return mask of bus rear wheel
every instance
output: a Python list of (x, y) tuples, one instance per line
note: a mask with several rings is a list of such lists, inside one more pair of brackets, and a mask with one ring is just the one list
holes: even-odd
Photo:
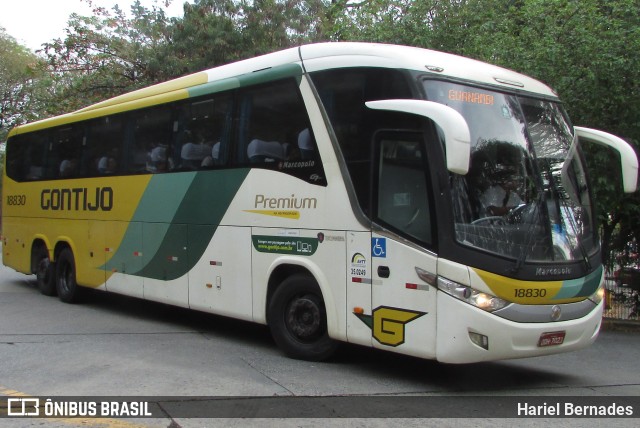
[(56, 266), (56, 287), (59, 299), (66, 303), (73, 303), (77, 301), (79, 297), (80, 291), (76, 281), (76, 271), (73, 253), (68, 247), (62, 250), (57, 259)]
[(284, 280), (273, 294), (269, 304), (267, 316), (271, 333), (278, 346), (291, 358), (313, 361), (320, 361), (329, 358), (335, 351), (337, 343), (328, 336), (326, 311), (319, 287), (313, 278), (305, 275), (293, 275)]
[(55, 269), (55, 265), (51, 263), (48, 250), (45, 246), (40, 246), (35, 253), (35, 271), (38, 289), (43, 295), (52, 296), (56, 295)]

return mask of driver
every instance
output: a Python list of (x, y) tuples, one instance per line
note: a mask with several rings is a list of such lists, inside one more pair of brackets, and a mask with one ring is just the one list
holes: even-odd
[(518, 186), (517, 173), (512, 169), (505, 169), (494, 174), (494, 184), (490, 185), (480, 196), (480, 202), (486, 216), (504, 216), (510, 211), (524, 203), (517, 192)]

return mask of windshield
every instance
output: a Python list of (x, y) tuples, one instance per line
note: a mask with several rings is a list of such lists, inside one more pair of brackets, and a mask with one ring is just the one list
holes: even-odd
[(520, 262), (587, 260), (596, 248), (591, 204), (583, 160), (571, 127), (560, 106), (551, 101), (501, 93), (453, 83), (426, 80), (424, 86), (428, 99), (450, 106), (462, 114), (469, 125), (471, 136), (471, 163), (468, 175), (451, 174), (450, 181), (454, 211), (456, 240), (466, 246), (474, 247), (514, 259)]

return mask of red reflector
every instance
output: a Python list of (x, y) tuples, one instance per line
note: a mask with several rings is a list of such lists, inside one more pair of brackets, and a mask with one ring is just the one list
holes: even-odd
[(417, 284), (407, 283), (406, 282), (406, 287), (407, 289), (411, 289), (415, 290), (418, 289), (418, 285)]
[(352, 282), (358, 283), (362, 283), (362, 278), (354, 277), (352, 278)]

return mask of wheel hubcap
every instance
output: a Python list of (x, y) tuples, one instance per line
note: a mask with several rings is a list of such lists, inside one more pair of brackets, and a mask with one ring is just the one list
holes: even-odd
[(292, 301), (286, 313), (286, 323), (292, 333), (301, 339), (309, 339), (318, 334), (321, 328), (321, 312), (319, 307), (315, 301), (305, 296)]

